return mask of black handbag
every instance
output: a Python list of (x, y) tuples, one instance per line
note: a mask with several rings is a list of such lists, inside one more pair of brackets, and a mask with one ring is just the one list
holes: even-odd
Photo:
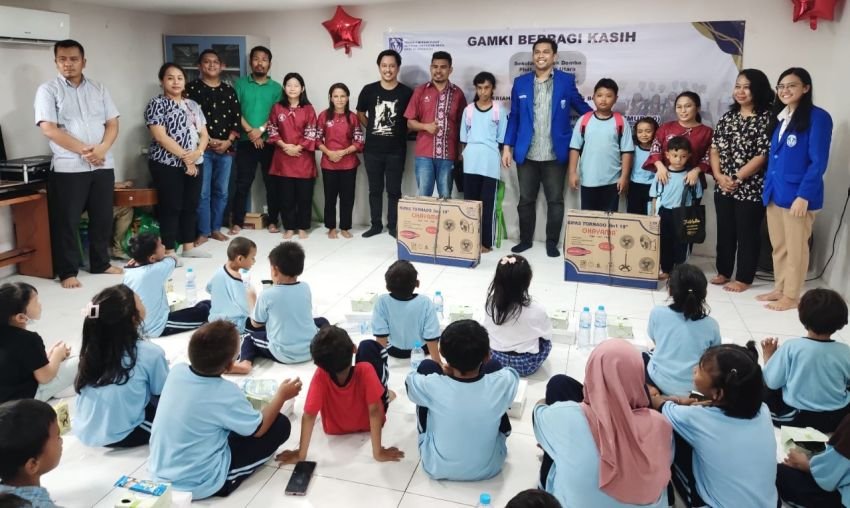
[[(706, 219), (705, 206), (698, 203), (695, 186), (690, 186), (686, 184), (682, 195), (681, 206), (671, 210), (675, 229), (677, 242), (688, 244), (700, 244), (705, 241), (706, 233)], [(687, 198), (689, 191), (691, 195), (691, 205), (686, 206)]]

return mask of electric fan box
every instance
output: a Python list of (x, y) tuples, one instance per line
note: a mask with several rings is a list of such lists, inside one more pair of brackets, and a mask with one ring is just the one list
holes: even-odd
[(482, 202), (426, 197), (403, 197), (398, 203), (397, 243), (398, 259), (419, 262), (470, 268), (477, 266), (480, 260)]
[(564, 243), (565, 281), (588, 282), (619, 286), (654, 289), (658, 286), (660, 239), (660, 219), (656, 216), (576, 210), (568, 210)]

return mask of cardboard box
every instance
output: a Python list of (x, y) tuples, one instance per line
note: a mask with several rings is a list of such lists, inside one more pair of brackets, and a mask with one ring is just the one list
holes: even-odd
[(250, 229), (259, 230), (264, 228), (263, 222), (263, 218), (262, 214), (249, 212), (245, 214), (243, 225), (242, 224), (243, 229)]
[(473, 319), (473, 311), (471, 306), (465, 305), (453, 305), (449, 313), (449, 321), (450, 323), (461, 320), (468, 319)]
[(377, 293), (371, 292), (366, 292), (352, 297), (351, 302), (351, 308), (352, 312), (366, 312), (371, 313), (373, 309), (373, 306), (377, 298)]
[(406, 197), (399, 200), (398, 207), (397, 241), (398, 259), (460, 267), (476, 267), (480, 260), (482, 202), (426, 197)]
[(610, 317), (608, 325), (608, 338), (633, 339), (634, 337), (633, 327), (628, 317)]
[(564, 241), (565, 281), (588, 282), (620, 286), (654, 289), (658, 286), (660, 239), (660, 219), (656, 216), (575, 210), (569, 210)]

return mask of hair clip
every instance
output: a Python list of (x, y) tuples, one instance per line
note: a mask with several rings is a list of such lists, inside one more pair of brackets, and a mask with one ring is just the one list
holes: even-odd
[(499, 263), (501, 265), (511, 264), (515, 264), (517, 260), (517, 258), (513, 256), (505, 256), (503, 257), (502, 257)]
[(736, 368), (732, 368), (730, 371), (730, 374), (733, 375), (737, 376), (738, 372)]
[(689, 288), (687, 292), (690, 294), (694, 293), (694, 290), (691, 288)]
[(90, 301), (81, 311), (81, 315), (86, 318), (95, 319), (99, 318), (99, 304), (92, 304)]

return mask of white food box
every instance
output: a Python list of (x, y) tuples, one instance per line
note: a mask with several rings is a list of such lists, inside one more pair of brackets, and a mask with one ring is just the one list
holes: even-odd
[(519, 382), (516, 394), (507, 413), (510, 418), (521, 419), (523, 413), (526, 400), (526, 393), (528, 385), (528, 381), (522, 378)]
[(373, 309), (373, 306), (378, 295), (374, 292), (367, 292), (354, 296), (351, 300), (351, 310), (354, 312), (367, 312), (371, 313)]

